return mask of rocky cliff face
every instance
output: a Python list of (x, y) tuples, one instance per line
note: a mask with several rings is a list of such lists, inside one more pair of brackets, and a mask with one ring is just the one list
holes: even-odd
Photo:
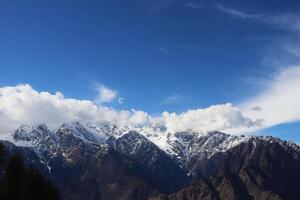
[(192, 170), (195, 182), (177, 193), (169, 195), (162, 195), (155, 199), (166, 199), (170, 200), (185, 199), (190, 200), (203, 199), (207, 200), (220, 199), (254, 199), (258, 200), (271, 199), (282, 199), (295, 200), (300, 198), (300, 193), (298, 187), (300, 180), (300, 174), (297, 169), (300, 167), (299, 152), (293, 146), (285, 145), (280, 141), (275, 138), (252, 138), (245, 142), (223, 153), (219, 152), (208, 159), (202, 159), (197, 161)]

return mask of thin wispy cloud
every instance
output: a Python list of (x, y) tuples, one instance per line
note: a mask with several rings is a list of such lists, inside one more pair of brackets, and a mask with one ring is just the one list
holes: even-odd
[(142, 3), (143, 5), (150, 15), (154, 15), (161, 12), (171, 6), (174, 2), (174, 0), (143, 0)]
[(161, 52), (168, 52), (170, 50), (165, 47), (158, 47), (155, 49)]
[(295, 46), (287, 45), (285, 48), (289, 54), (290, 53), (293, 57), (294, 56), (300, 59), (300, 50), (298, 46), (297, 47)]
[(253, 18), (255, 19), (263, 17), (262, 15), (254, 14), (250, 14), (234, 9), (227, 7), (221, 4), (219, 4), (215, 6), (217, 7), (217, 8), (222, 11), (233, 16), (241, 18)]
[(205, 48), (205, 46), (203, 46), (197, 45), (199, 46), (195, 45), (176, 45), (176, 48), (185, 49), (196, 49)]
[(160, 104), (163, 105), (174, 104), (178, 104), (183, 102), (184, 98), (182, 95), (174, 94), (172, 95), (171, 95), (162, 100)]
[(237, 18), (243, 19), (254, 20), (258, 22), (267, 24), (271, 25), (275, 28), (290, 30), (300, 33), (300, 16), (299, 14), (291, 13), (284, 13), (279, 15), (275, 15), (256, 13), (250, 13), (236, 9), (222, 5), (223, 4), (219, 4), (215, 7), (219, 10), (227, 14)]
[(203, 5), (202, 4), (189, 2), (190, 3), (186, 3), (185, 6), (186, 6), (193, 9), (198, 10), (199, 10), (203, 9)]

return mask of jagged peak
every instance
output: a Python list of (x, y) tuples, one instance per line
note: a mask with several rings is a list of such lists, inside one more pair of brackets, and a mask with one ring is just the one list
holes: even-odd
[(74, 121), (76, 122), (67, 122), (62, 124), (58, 129), (62, 128), (75, 129), (84, 127), (80, 122)]
[(64, 123), (57, 129), (56, 129), (55, 133), (61, 137), (62, 137), (65, 135), (72, 135), (76, 137), (80, 138), (88, 142), (99, 143), (104, 143), (103, 138), (102, 138), (89, 128), (88, 127), (83, 125), (79, 122), (73, 122), (69, 123)]
[(147, 140), (148, 142), (148, 139), (146, 137), (134, 130), (130, 130), (129, 132), (120, 137), (121, 138), (126, 138), (124, 137), (130, 138), (134, 138), (143, 140)]
[(66, 122), (68, 123), (64, 123), (60, 126), (53, 132), (57, 133), (70, 134), (76, 133), (82, 131), (87, 132), (88, 130), (79, 122)]
[(51, 133), (51, 132), (47, 126), (46, 124), (39, 124), (41, 125), (31, 126), (27, 125), (23, 125), (19, 126), (16, 130), (12, 131), (11, 135), (12, 135), (13, 138), (21, 139), (23, 137), (29, 137), (29, 135), (33, 136), (37, 134), (36, 132), (41, 133), (43, 135)]
[(218, 136), (224, 137), (225, 136), (229, 136), (231, 135), (218, 131), (211, 131), (206, 134), (209, 136), (215, 136), (213, 137)]
[(33, 127), (26, 124), (23, 124), (18, 127), (18, 128), (11, 132), (13, 133), (17, 132), (22, 133), (30, 133), (33, 129)]
[(32, 127), (32, 131), (36, 131), (49, 134), (52, 134), (52, 132), (48, 127), (46, 124), (39, 124), (41, 125), (34, 126)]
[(32, 126), (26, 125), (22, 125), (15, 130), (11, 132), (10, 136), (6, 136), (5, 139), (8, 141), (12, 142), (18, 146), (36, 147), (37, 146), (43, 145), (44, 141), (49, 139), (47, 138), (53, 138), (52, 132), (51, 132), (45, 124), (39, 124), (41, 125)]
[(254, 142), (258, 140), (263, 140), (269, 142), (276, 142), (288, 150), (292, 148), (298, 152), (300, 152), (300, 146), (290, 141), (281, 140), (278, 138), (270, 136), (241, 136), (231, 135), (218, 131), (213, 131), (206, 134), (202, 134), (188, 131), (182, 132), (171, 133), (164, 131), (163, 127), (152, 127), (148, 126), (142, 127), (130, 127), (118, 126), (112, 123), (105, 122), (95, 123), (90, 122), (84, 125), (79, 122), (71, 122), (67, 123), (64, 123), (54, 131), (50, 131), (46, 124), (42, 124), (32, 127), (27, 125), (23, 125), (14, 130), (11, 135), (15, 141), (21, 141), (39, 143), (49, 136), (56, 142), (59, 138), (71, 135), (89, 142), (101, 144), (104, 144), (108, 142), (109, 138), (117, 139), (121, 137), (128, 140), (141, 142), (146, 141), (150, 141), (164, 151), (174, 157), (180, 157), (182, 160), (185, 156), (188, 160), (193, 155), (200, 154), (207, 158), (218, 152), (224, 152), (242, 143), (250, 142)]

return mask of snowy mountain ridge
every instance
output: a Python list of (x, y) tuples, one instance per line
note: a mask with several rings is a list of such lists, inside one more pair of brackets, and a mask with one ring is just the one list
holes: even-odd
[[(109, 145), (109, 142), (114, 141), (123, 136), (131, 132), (139, 133), (157, 146), (183, 167), (185, 167), (191, 160), (200, 159), (207, 159), (219, 152), (225, 152), (239, 144), (251, 141), (251, 142), (255, 143), (256, 140), (264, 140), (273, 143), (278, 143), (287, 151), (300, 152), (300, 147), (296, 144), (288, 141), (284, 141), (274, 137), (268, 136), (239, 136), (231, 135), (219, 132), (210, 132), (205, 135), (201, 135), (193, 132), (182, 132), (172, 133), (166, 132), (163, 127), (149, 127), (126, 126), (122, 127), (107, 123), (87, 123), (85, 126), (78, 122), (71, 123), (65, 123), (53, 131), (50, 131), (48, 127), (44, 124), (32, 127), (25, 125), (23, 125), (10, 133), (10, 135), (2, 137), (1, 140), (7, 140), (19, 146), (33, 147), (37, 152), (40, 149), (51, 152), (51, 149), (58, 148), (63, 142), (59, 142), (61, 137), (67, 137), (71, 135), (86, 143), (89, 143), (97, 145)], [(299, 153), (295, 153), (294, 157), (298, 157)], [(64, 138), (64, 143), (68, 142)]]
[[(203, 190), (191, 190), (193, 196), (193, 191), (204, 192), (206, 196), (206, 188), (215, 191), (219, 188), (220, 180), (224, 179), (230, 185), (224, 185), (226, 191), (245, 186), (249, 187), (248, 193), (252, 195), (253, 189), (261, 187), (262, 174), (270, 175), (263, 180), (264, 186), (253, 193), (261, 196), (261, 192), (268, 191), (269, 183), (276, 183), (279, 188), (285, 188), (289, 189), (284, 195), (297, 190), (293, 186), (299, 185), (300, 147), (292, 142), (281, 140), (275, 137), (267, 136), (237, 136), (215, 131), (203, 135), (193, 132), (183, 132), (169, 133), (162, 127), (139, 127), (133, 126), (121, 127), (107, 123), (89, 123), (85, 125), (75, 122), (73, 123), (65, 123), (56, 129), (52, 131), (44, 124), (32, 127), (25, 125), (19, 127), (6, 136), (0, 137), (0, 143), (4, 145), (9, 156), (20, 152), (24, 158), (26, 165), (35, 167), (57, 184), (66, 200), (75, 193), (81, 199), (95, 199), (95, 195), (107, 195), (104, 199), (116, 199), (114, 195), (108, 198), (109, 195), (130, 192), (132, 196), (136, 194), (137, 188), (145, 195), (168, 194), (176, 192), (197, 180)], [(211, 183), (219, 183), (210, 189), (205, 186)], [(295, 172), (296, 176), (289, 176), (290, 172)], [(232, 174), (236, 177), (228, 178), (227, 174)], [(234, 180), (242, 181), (242, 186), (238, 183)], [(118, 187), (107, 187), (107, 186), (118, 185)], [(274, 195), (278, 195), (275, 188)], [(135, 199), (149, 199), (138, 197)], [(116, 192), (111, 192), (113, 188)], [(241, 197), (236, 199), (245, 199)]]

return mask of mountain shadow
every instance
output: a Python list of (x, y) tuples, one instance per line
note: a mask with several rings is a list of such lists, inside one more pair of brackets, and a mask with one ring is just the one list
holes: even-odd
[(16, 154), (9, 158), (5, 158), (5, 150), (4, 146), (0, 143), (0, 165), (4, 170), (1, 175), (0, 182), (0, 199), (11, 200), (58, 200), (60, 199), (58, 191), (54, 185), (52, 184), (50, 180), (45, 179), (39, 171), (30, 166), (30, 167), (25, 166), (23, 160), (22, 156), (20, 154)]

